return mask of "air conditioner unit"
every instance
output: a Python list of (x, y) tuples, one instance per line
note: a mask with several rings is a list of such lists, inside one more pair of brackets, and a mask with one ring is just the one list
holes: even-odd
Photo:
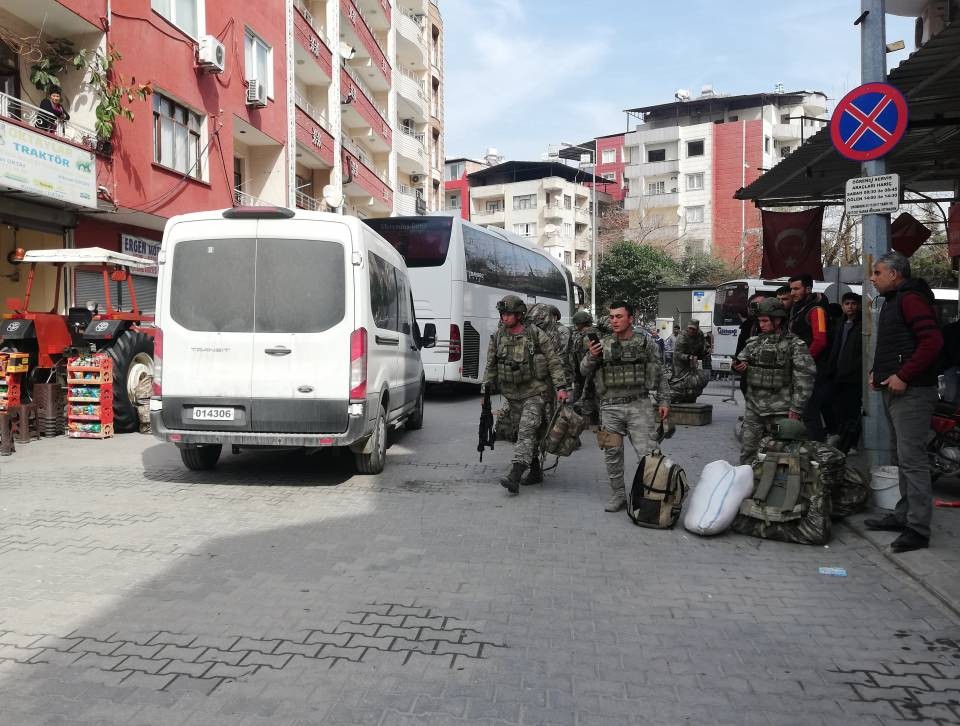
[(423, 175), (410, 175), (410, 180), (412, 184), (416, 184), (420, 183), (423, 179)]
[(198, 65), (208, 73), (221, 73), (225, 70), (226, 54), (224, 45), (216, 38), (207, 34), (200, 39), (198, 53)]
[(265, 107), (267, 104), (267, 94), (265, 86), (259, 79), (249, 79), (246, 96), (246, 105), (254, 107)]

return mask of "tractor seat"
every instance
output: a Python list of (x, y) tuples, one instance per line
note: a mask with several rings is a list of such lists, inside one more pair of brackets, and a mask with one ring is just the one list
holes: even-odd
[(93, 312), (85, 307), (72, 307), (68, 309), (67, 320), (67, 324), (72, 335), (77, 336), (81, 336), (93, 318)]

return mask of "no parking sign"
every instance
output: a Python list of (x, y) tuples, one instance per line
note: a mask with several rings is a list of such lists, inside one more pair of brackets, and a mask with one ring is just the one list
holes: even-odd
[(908, 108), (906, 99), (900, 91), (890, 84), (882, 83), (867, 83), (851, 91), (843, 97), (834, 112), (830, 125), (831, 138), (837, 151), (846, 158), (857, 161), (867, 161), (877, 159), (889, 153), (901, 139), (906, 130), (908, 121)]

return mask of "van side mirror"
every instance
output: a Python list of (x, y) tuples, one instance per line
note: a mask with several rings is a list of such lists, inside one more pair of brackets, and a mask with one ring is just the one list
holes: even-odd
[(427, 323), (424, 327), (420, 342), (420, 348), (432, 348), (436, 346), (437, 333), (435, 323)]

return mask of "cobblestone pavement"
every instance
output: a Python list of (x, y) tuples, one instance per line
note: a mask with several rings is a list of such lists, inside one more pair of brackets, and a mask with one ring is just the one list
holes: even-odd
[[(510, 459), (503, 446), (476, 461), (478, 398), (448, 393), (428, 401), (425, 429), (395, 435), (383, 476), (353, 476), (346, 456), (279, 453), (227, 454), (216, 473), (187, 472), (172, 448), (136, 434), (104, 442), (57, 439), (31, 443), (0, 463), (0, 718), (3, 724), (521, 724), (801, 724), (960, 723), (960, 624), (864, 540), (842, 526), (828, 549), (773, 543), (732, 535), (703, 540), (682, 531), (647, 531), (602, 510), (608, 492), (593, 437), (539, 486), (526, 487), (513, 499), (496, 483)], [(717, 403), (713, 426), (681, 429), (666, 447), (695, 481), (704, 462), (734, 455), (734, 406)], [(846, 578), (818, 575), (823, 565), (847, 568)]]

